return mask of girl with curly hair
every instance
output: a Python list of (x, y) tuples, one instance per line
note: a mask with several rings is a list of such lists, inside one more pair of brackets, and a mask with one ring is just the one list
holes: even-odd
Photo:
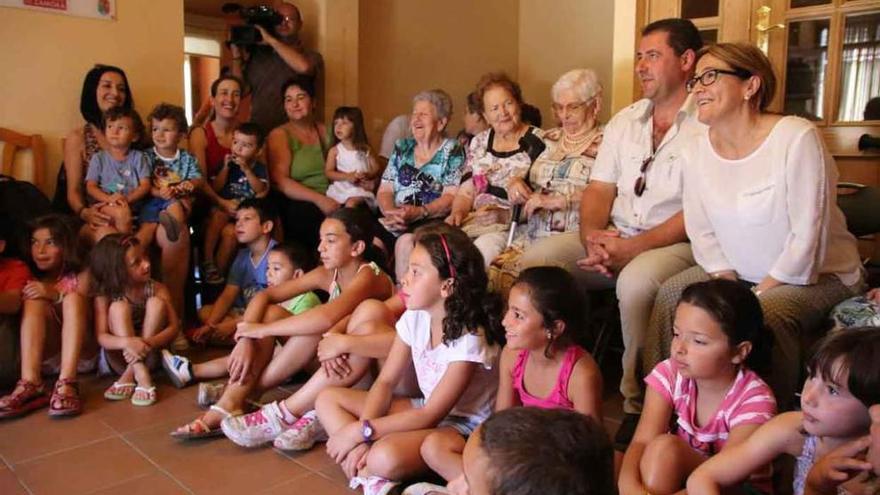
[[(468, 436), (492, 412), (497, 386), (498, 338), (501, 332), (501, 299), (487, 292), (487, 277), (481, 253), (460, 229), (450, 229), (444, 232), (430, 231), (417, 237), (401, 287), (406, 310), (396, 324), (396, 336), (389, 355), (376, 381), (368, 392), (350, 389), (332, 388), (320, 393), (316, 404), (319, 419), (329, 435), (327, 451), (343, 468), (353, 487), (364, 486), (364, 493), (386, 493), (399, 480), (426, 472), (428, 468), (420, 453), (424, 439), (433, 432), (442, 431)], [(415, 399), (392, 396), (393, 390), (410, 366), (414, 367), (423, 398)]]

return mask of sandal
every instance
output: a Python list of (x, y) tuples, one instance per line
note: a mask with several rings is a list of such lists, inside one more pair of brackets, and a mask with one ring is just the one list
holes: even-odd
[(116, 401), (127, 400), (131, 398), (136, 387), (136, 383), (128, 383), (114, 382), (104, 393), (104, 398), (107, 400)]
[(9, 418), (18, 417), (36, 409), (46, 406), (49, 402), (43, 384), (38, 384), (24, 380), (19, 380), (16, 384), (16, 386), (12, 393), (4, 397), (0, 398), (0, 418)]
[[(63, 417), (79, 415), (82, 411), (82, 402), (80, 397), (77, 379), (59, 378), (56, 382), (54, 390), (51, 397), (48, 415), (51, 417)], [(72, 393), (62, 393), (61, 389), (66, 386), (72, 388)]]
[(205, 282), (212, 285), (219, 285), (224, 283), (225, 279), (221, 273), (219, 269), (215, 263), (211, 261), (204, 262), (204, 267)]
[[(171, 432), (170, 435), (174, 438), (181, 440), (188, 440), (208, 438), (222, 436), (223, 434), (220, 424), (213, 428), (209, 427), (204, 420), (205, 414), (189, 423)], [(226, 418), (241, 415), (243, 411), (238, 411), (230, 412), (215, 404), (210, 406), (209, 411), (215, 411), (222, 415), (221, 421)]]
[[(156, 387), (154, 386), (148, 387), (136, 386), (131, 397), (131, 403), (135, 406), (152, 406), (157, 400)], [(137, 396), (142, 395), (140, 398)]]

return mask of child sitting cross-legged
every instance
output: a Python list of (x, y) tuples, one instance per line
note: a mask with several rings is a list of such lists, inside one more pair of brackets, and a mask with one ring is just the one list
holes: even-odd
[[(505, 329), (507, 342), (502, 352), (499, 370), (499, 386), (495, 407), (497, 411), (517, 406), (538, 407), (548, 409), (558, 408), (575, 410), (592, 418), (601, 425), (602, 377), (598, 366), (589, 353), (576, 343), (582, 340), (584, 306), (580, 291), (572, 275), (560, 267), (543, 266), (530, 268), (522, 272), (512, 287), (508, 299), (508, 308), (502, 323)], [(430, 434), (422, 445), (421, 454), (428, 466), (448, 481), (450, 489), (464, 482), (462, 474), (462, 454), (466, 438), (452, 431), (445, 430)], [(407, 493), (448, 493), (446, 488), (426, 483), (420, 483), (408, 488)]]
[[(680, 491), (691, 473), (712, 456), (742, 444), (759, 426), (772, 418), (776, 410), (776, 403), (770, 388), (746, 364), (763, 329), (763, 314), (757, 298), (745, 285), (724, 278), (689, 285), (683, 293), (676, 309), (670, 358), (658, 364), (646, 378), (647, 390), (644, 408), (632, 441), (625, 453), (619, 481), (620, 494), (666, 494)], [(766, 471), (756, 475), (752, 482), (758, 489), (769, 490), (769, 480)], [(670, 420), (677, 418), (674, 428), (670, 430)]]
[[(339, 464), (350, 479), (352, 489), (362, 485), (366, 495), (386, 493), (402, 480), (427, 472), (428, 467), (419, 453), (425, 439), (434, 432), (453, 432), (466, 437), (491, 413), (497, 389), (497, 361), (499, 350), (501, 303), (498, 297), (487, 292), (487, 277), (482, 257), (468, 237), (459, 228), (443, 233), (432, 232), (417, 237), (401, 287), (407, 309), (397, 323), (397, 334), (389, 355), (377, 379), (369, 391), (335, 388), (327, 389), (318, 396), (316, 405), (318, 417), (328, 434), (327, 453)], [(412, 364), (424, 398), (393, 397), (393, 390)]]
[(152, 165), (151, 197), (145, 202), (140, 215), (141, 225), (137, 235), (143, 246), (151, 243), (160, 224), (167, 239), (172, 242), (177, 242), (183, 229), (187, 228), (187, 220), (191, 211), (194, 192), (202, 185), (202, 177), (196, 157), (178, 147), (186, 133), (188, 126), (184, 109), (178, 106), (162, 103), (154, 108), (148, 118), (153, 143), (153, 147), (146, 151), (147, 158)]
[(105, 391), (104, 396), (107, 400), (130, 400), (134, 406), (149, 406), (156, 402), (157, 396), (147, 361), (155, 361), (156, 352), (173, 342), (179, 331), (179, 323), (167, 287), (151, 278), (150, 265), (143, 248), (135, 236), (124, 234), (111, 234), (104, 237), (92, 251), (91, 270), (97, 294), (95, 301), (95, 326), (98, 339), (110, 368), (122, 376)]
[(99, 227), (89, 226), (85, 233), (92, 242), (97, 242), (106, 234), (116, 232), (131, 233), (137, 216), (142, 205), (142, 200), (148, 196), (150, 191), (151, 167), (145, 154), (131, 146), (144, 137), (144, 126), (140, 116), (135, 110), (123, 107), (114, 107), (104, 113), (104, 132), (110, 148), (95, 153), (89, 162), (86, 177), (86, 190), (91, 205), (98, 204), (100, 212), (111, 217), (110, 225)]
[(267, 287), (268, 283), (267, 277), (268, 257), (276, 243), (272, 236), (274, 225), (275, 211), (267, 200), (252, 198), (243, 200), (238, 206), (236, 211), (235, 234), (237, 242), (245, 246), (239, 250), (230, 269), (226, 285), (214, 303), (202, 307), (198, 313), (201, 326), (189, 332), (188, 336), (194, 343), (227, 346), (235, 344), (233, 337), (238, 322), (242, 321), (242, 317), (248, 304), (255, 295)]
[(234, 130), (231, 152), (225, 159), (213, 180), (213, 188), (219, 191), (221, 204), (212, 208), (206, 226), (204, 245), (204, 262), (206, 281), (212, 284), (222, 283), (229, 258), (222, 248), (218, 252), (218, 246), (221, 236), (228, 235), (235, 222), (237, 206), (249, 199), (266, 197), (269, 191), (268, 174), (266, 166), (257, 159), (264, 142), (264, 133), (256, 123), (243, 123)]
[[(324, 334), (350, 315), (364, 301), (370, 299), (386, 299), (392, 294), (393, 285), (390, 279), (375, 262), (369, 261), (373, 256), (373, 220), (369, 212), (363, 209), (341, 208), (327, 217), (321, 224), (319, 250), (321, 265), (300, 277), (270, 288), (254, 296), (235, 332), (236, 344), (226, 363), (229, 380), (219, 400), (203, 416), (173, 431), (171, 435), (182, 440), (222, 434), (220, 422), (227, 417), (240, 414), (247, 398), (259, 397), (263, 391), (273, 388), (312, 363), (316, 369), (316, 350)], [(278, 304), (302, 293), (315, 290), (326, 290), (330, 297), (326, 303), (297, 315), (292, 315)], [(276, 354), (275, 349), (279, 338), (285, 342)], [(292, 424), (298, 418), (288, 418)]]

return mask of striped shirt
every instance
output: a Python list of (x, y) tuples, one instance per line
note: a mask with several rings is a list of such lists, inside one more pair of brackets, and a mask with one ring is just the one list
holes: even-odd
[(773, 394), (768, 385), (753, 371), (741, 367), (734, 381), (711, 420), (701, 427), (696, 425), (697, 384), (695, 380), (683, 376), (679, 373), (677, 364), (668, 358), (656, 366), (645, 379), (646, 384), (657, 392), (666, 400), (671, 403), (676, 414), (677, 435), (697, 451), (708, 456), (718, 453), (727, 441), (730, 431), (738, 426), (752, 424), (763, 424), (773, 417), (776, 412), (776, 402)]

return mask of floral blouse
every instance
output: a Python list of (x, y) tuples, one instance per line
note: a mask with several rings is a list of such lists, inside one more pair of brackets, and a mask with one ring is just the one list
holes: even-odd
[(477, 135), (471, 140), (463, 179), (473, 181), (475, 191), (474, 210), (489, 206), (497, 206), (506, 209), (510, 207), (506, 190), (512, 178), (525, 179), (534, 160), (545, 149), (542, 141), (543, 131), (531, 126), (520, 140), (518, 149), (506, 152), (501, 152), (493, 150), (494, 130), (490, 128)]
[(465, 156), (464, 151), (455, 139), (444, 139), (439, 148), (431, 159), (420, 167), (415, 166), (415, 150), (416, 142), (414, 138), (405, 138), (397, 141), (381, 181), (390, 183), (393, 187), (394, 205), (409, 205), (420, 206), (429, 204), (440, 197), (445, 187), (457, 187), (461, 177), (461, 171)]

